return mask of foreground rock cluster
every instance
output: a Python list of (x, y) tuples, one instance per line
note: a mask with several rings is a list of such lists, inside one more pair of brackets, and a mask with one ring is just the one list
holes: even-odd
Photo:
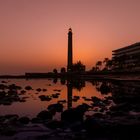
[[(90, 102), (89, 104), (84, 103), (74, 108), (70, 108), (65, 111), (63, 103), (67, 102), (64, 100), (58, 101), (58, 103), (51, 104), (44, 110), (38, 113), (34, 118), (30, 118), (26, 116), (21, 117), (16, 114), (13, 114), (0, 116), (0, 138), (3, 138), (4, 140), (11, 139), (25, 139), (40, 140), (51, 139), (49, 140), (58, 139), (63, 139), (70, 140), (68, 139), (79, 140), (89, 140), (93, 139), (98, 140), (123, 140), (127, 139), (134, 140), (139, 140), (140, 138), (139, 129), (140, 131), (140, 99), (139, 88), (130, 88), (128, 93), (121, 83), (114, 83), (112, 86), (108, 87), (104, 83), (97, 88), (105, 94), (108, 92), (112, 92), (112, 96), (106, 96), (105, 98), (101, 99), (97, 97), (93, 96), (90, 98), (83, 97), (83, 99)], [(28, 91), (33, 90), (31, 86), (26, 86), (23, 90), (23, 88), (14, 84), (9, 85), (1, 84), (0, 87), (0, 105), (8, 105), (14, 102), (21, 102), (25, 100), (21, 95)], [(55, 93), (50, 96), (46, 95), (40, 95), (38, 96), (41, 101), (49, 101), (49, 98), (58, 98), (60, 93)], [(59, 114), (61, 119), (60, 120), (54, 119), (55, 114)], [(39, 88), (35, 90), (39, 92), (42, 91), (44, 92), (48, 90)], [(73, 101), (79, 100), (79, 96), (74, 96)], [(127, 86), (131, 86), (130, 82)], [(55, 90), (55, 92), (59, 92), (61, 91)]]

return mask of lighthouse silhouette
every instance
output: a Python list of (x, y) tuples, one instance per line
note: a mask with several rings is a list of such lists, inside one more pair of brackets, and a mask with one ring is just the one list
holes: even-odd
[(72, 72), (73, 60), (73, 56), (72, 43), (72, 33), (73, 35), (72, 30), (73, 29), (69, 28), (68, 35), (68, 57), (67, 68), (67, 72)]

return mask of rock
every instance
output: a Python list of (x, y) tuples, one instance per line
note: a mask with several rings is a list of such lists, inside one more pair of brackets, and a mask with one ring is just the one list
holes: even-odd
[(41, 92), (41, 88), (37, 88), (36, 91)]
[(95, 118), (104, 118), (104, 115), (101, 113), (96, 113), (92, 116)]
[(0, 91), (0, 97), (1, 101), (0, 99), (0, 104), (6, 105), (10, 105), (14, 102), (18, 102), (20, 99), (17, 91), (15, 90), (8, 90), (7, 92), (3, 91)]
[(74, 96), (72, 100), (75, 102), (76, 102), (81, 98), (78, 96)]
[(13, 104), (9, 101), (5, 101), (4, 100), (3, 105), (10, 105)]
[(8, 123), (10, 125), (15, 125), (16, 124), (19, 117), (18, 115), (13, 115), (15, 114), (11, 115), (13, 114), (9, 115), (6, 115), (1, 118), (2, 120), (1, 121)]
[(62, 120), (67, 122), (71, 122), (72, 123), (78, 121), (83, 121), (83, 117), (84, 113), (81, 109), (77, 108), (72, 108), (67, 110), (66, 109), (63, 113), (62, 111), (61, 118)]
[(37, 116), (37, 118), (44, 120), (48, 120), (52, 119), (53, 116), (52, 115), (49, 111), (43, 110), (45, 111), (41, 111)]
[(104, 98), (107, 100), (112, 100), (114, 98), (112, 96), (108, 96)]
[(74, 98), (72, 100), (73, 102), (77, 102), (79, 100)]
[(54, 91), (61, 92), (61, 90), (55, 89), (54, 90)]
[(79, 100), (81, 98), (78, 96), (74, 96), (74, 98)]
[(25, 89), (28, 90), (32, 90), (32, 87), (30, 86), (26, 86)]
[(101, 94), (107, 94), (111, 91), (109, 86), (105, 83), (103, 83), (100, 87)]
[(1, 81), (1, 83), (9, 83), (6, 81)]
[(100, 98), (93, 96), (95, 97), (91, 97), (93, 102), (95, 103), (99, 103), (101, 100), (102, 99), (98, 99)]
[(27, 92), (25, 90), (20, 90), (22, 91), (19, 93), (23, 94)]
[(54, 98), (58, 98), (60, 96), (56, 94), (52, 94), (53, 99)]
[(79, 111), (84, 113), (84, 112), (88, 111), (88, 110), (90, 107), (88, 104), (84, 103), (83, 104), (76, 107), (76, 109), (80, 110)]
[(63, 111), (63, 105), (59, 103), (55, 104), (52, 104), (48, 106), (48, 110), (50, 111), (61, 112)]
[(4, 116), (0, 116), (0, 123), (3, 123), (5, 121), (5, 117)]
[(114, 106), (111, 106), (110, 109), (112, 111), (124, 111), (127, 112), (125, 111), (129, 112), (131, 109), (131, 105), (127, 103), (121, 103), (123, 104), (118, 104)]
[(19, 116), (15, 114), (11, 114), (3, 116), (7, 119), (18, 118)]
[(31, 122), (34, 123), (42, 123), (42, 120), (40, 118), (34, 117), (36, 118), (32, 118)]
[(61, 127), (63, 127), (63, 123), (61, 121), (53, 120), (45, 124), (46, 126), (47, 127), (51, 129), (63, 128)]
[(47, 89), (42, 89), (43, 92), (47, 91)]
[(8, 86), (9, 89), (14, 90), (21, 90), (23, 88), (14, 84), (12, 84)]
[(31, 120), (27, 117), (21, 117), (21, 119), (20, 117), (18, 121), (22, 124), (28, 124), (30, 121)]
[(8, 86), (4, 84), (0, 84), (0, 89), (4, 90), (8, 88)]
[(93, 101), (91, 100), (93, 99), (84, 97), (82, 98), (86, 101)]
[(98, 134), (102, 132), (102, 124), (98, 119), (92, 118), (87, 118), (84, 123), (84, 126), (86, 130), (90, 133)]
[(24, 99), (20, 99), (19, 102), (26, 102), (26, 100)]
[(95, 106), (102, 107), (106, 105), (102, 102), (102, 100), (97, 97), (91, 97), (93, 102), (93, 106)]
[(68, 101), (64, 100), (59, 100), (58, 103), (66, 103)]
[(106, 106), (111, 104), (111, 101), (107, 99), (106, 99), (102, 101)]
[(105, 113), (109, 115), (113, 118), (114, 117), (123, 117), (128, 115), (126, 112), (122, 111), (115, 111), (113, 112), (109, 111), (111, 112), (107, 112)]
[(50, 101), (51, 99), (51, 97), (49, 96), (41, 95), (38, 97), (42, 100), (40, 101)]
[(70, 127), (73, 132), (77, 132), (82, 130), (83, 128), (83, 124), (81, 122), (77, 122), (72, 125), (70, 126), (72, 127)]
[(1, 130), (1, 134), (7, 136), (12, 136), (16, 134), (17, 132), (14, 128), (10, 127), (6, 127)]

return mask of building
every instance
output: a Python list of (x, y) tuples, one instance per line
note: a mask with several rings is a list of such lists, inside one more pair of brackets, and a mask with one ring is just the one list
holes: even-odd
[(71, 72), (72, 71), (73, 61), (73, 56), (72, 43), (72, 30), (73, 29), (69, 28), (68, 37), (68, 57), (67, 68), (67, 72)]
[(115, 50), (112, 51), (113, 53), (112, 59), (114, 63), (112, 64), (114, 64), (114, 68), (115, 70), (124, 71), (140, 71), (140, 42), (133, 44), (129, 46), (128, 46)]

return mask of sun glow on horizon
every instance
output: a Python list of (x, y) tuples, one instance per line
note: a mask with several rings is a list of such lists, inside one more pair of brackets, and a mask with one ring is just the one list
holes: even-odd
[(87, 69), (91, 69), (95, 64), (97, 60), (102, 60), (106, 57), (111, 58), (112, 54), (112, 50), (123, 47), (136, 42), (139, 42), (140, 33), (138, 29), (140, 22), (139, 18), (140, 8), (139, 10), (140, 1), (132, 0), (123, 1), (119, 0), (107, 0), (106, 2), (103, 0), (99, 1), (95, 0), (77, 0), (73, 1), (69, 0), (68, 1), (62, 0), (48, 0), (44, 1), (34, 0), (0, 0), (0, 17), (1, 21), (0, 26), (0, 65), (1, 67), (0, 74), (22, 74), (29, 71), (34, 72), (46, 72), (51, 71), (55, 68), (59, 69), (64, 66), (67, 67), (67, 53), (68, 37), (67, 35), (69, 27), (71, 26), (73, 34), (73, 54), (74, 62), (81, 60), (85, 64)]

